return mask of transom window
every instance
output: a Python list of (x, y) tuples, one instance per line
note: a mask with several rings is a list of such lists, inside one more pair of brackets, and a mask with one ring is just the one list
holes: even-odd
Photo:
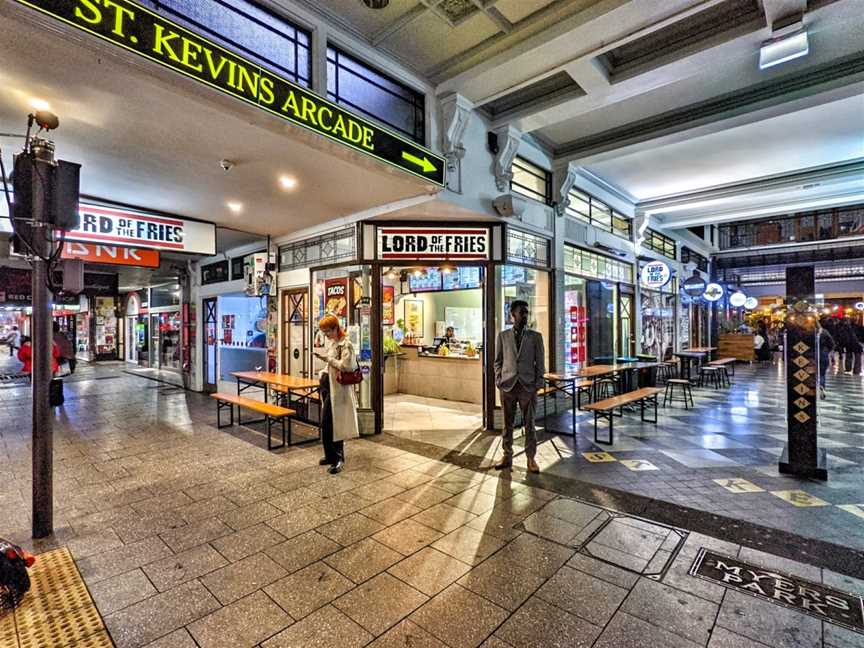
[(518, 156), (514, 160), (511, 167), (512, 176), (511, 185), (511, 191), (548, 205), (551, 201), (551, 173), (532, 163)]
[(290, 21), (247, 0), (144, 0), (145, 5), (166, 14), (177, 22), (209, 37), (218, 43), (304, 87), (310, 87), (311, 73), (310, 34)]
[(677, 258), (677, 245), (675, 240), (655, 230), (648, 228), (645, 233), (645, 239), (641, 246), (674, 260)]
[(382, 123), (421, 145), (425, 144), (425, 95), (403, 84), (332, 46), (327, 47), (327, 83), (328, 98), (335, 102), (360, 112)]
[(569, 204), (566, 210), (568, 215), (589, 225), (625, 238), (630, 239), (632, 234), (632, 224), (630, 219), (614, 210), (610, 206), (596, 198), (575, 188), (569, 192)]

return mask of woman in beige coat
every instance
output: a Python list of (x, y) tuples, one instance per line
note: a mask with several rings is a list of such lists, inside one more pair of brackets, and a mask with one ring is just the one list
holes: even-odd
[(314, 354), (328, 365), (320, 372), (320, 393), (322, 405), (321, 416), (321, 435), (325, 456), (319, 461), (320, 465), (330, 465), (329, 473), (334, 474), (341, 472), (344, 466), (344, 440), (359, 437), (357, 414), (357, 408), (354, 385), (340, 385), (336, 377), (341, 372), (351, 373), (358, 368), (356, 354), (350, 341), (335, 316), (327, 315), (318, 324), (328, 341), (325, 353)]

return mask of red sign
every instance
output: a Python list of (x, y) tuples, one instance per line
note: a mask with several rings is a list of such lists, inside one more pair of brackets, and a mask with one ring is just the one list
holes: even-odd
[(387, 325), (393, 325), (395, 322), (395, 290), (393, 286), (383, 286), (382, 313), (382, 324)]
[(346, 316), (348, 303), (347, 280), (343, 279), (331, 279), (325, 281), (325, 312), (341, 318)]
[(64, 245), (61, 255), (63, 259), (76, 259), (96, 263), (158, 268), (160, 264), (160, 254), (158, 250), (122, 247), (113, 245), (107, 245), (67, 241)]

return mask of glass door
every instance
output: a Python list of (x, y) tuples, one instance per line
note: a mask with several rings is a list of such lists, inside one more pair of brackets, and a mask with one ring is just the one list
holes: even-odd
[(282, 356), (282, 372), (297, 377), (309, 378), (308, 366), (310, 333), (309, 325), (308, 290), (302, 289), (285, 291), (282, 295), (282, 311), (283, 315), (282, 336), (283, 343)]
[(634, 352), (635, 337), (633, 325), (633, 312), (634, 302), (633, 295), (622, 291), (619, 294), (619, 355), (625, 357), (632, 357)]
[(218, 348), (218, 327), (217, 298), (213, 297), (203, 300), (204, 328), (205, 332), (203, 361), (204, 365), (204, 391), (210, 393), (217, 391), (218, 385), (218, 370), (217, 366)]

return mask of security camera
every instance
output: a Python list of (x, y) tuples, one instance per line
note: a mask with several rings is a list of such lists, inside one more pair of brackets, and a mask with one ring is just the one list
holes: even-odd
[(225, 159), (221, 159), (220, 164), (221, 168), (227, 173), (228, 172), (235, 166), (235, 162)]

